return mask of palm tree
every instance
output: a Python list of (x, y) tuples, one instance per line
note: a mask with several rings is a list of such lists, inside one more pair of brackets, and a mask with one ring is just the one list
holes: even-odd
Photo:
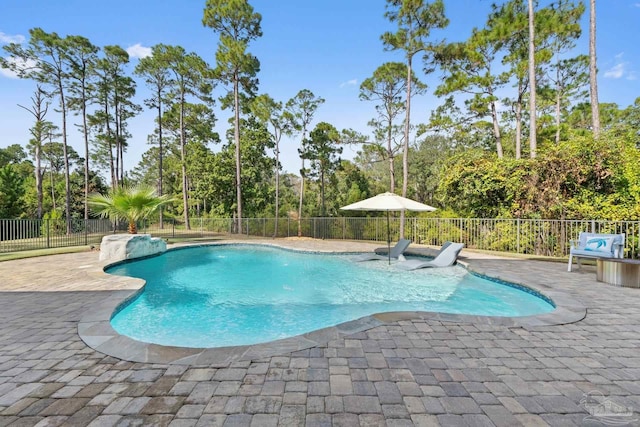
[(589, 68), (590, 90), (590, 98), (592, 114), (592, 131), (595, 137), (598, 138), (600, 133), (600, 125), (599, 104), (598, 95), (597, 72), (596, 43), (596, 0), (590, 0), (590, 24), (589, 47)]
[(108, 194), (104, 195), (97, 193), (90, 195), (88, 201), (91, 208), (92, 212), (102, 217), (115, 221), (124, 219), (128, 221), (128, 232), (131, 234), (137, 234), (136, 222), (147, 218), (161, 207), (173, 201), (168, 195), (157, 196), (155, 189), (149, 186), (141, 185), (111, 189)]

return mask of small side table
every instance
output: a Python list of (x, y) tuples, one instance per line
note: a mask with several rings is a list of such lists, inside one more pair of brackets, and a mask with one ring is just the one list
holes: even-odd
[(597, 269), (596, 273), (598, 281), (618, 286), (636, 288), (640, 288), (640, 260), (611, 258), (600, 258), (596, 260), (597, 265)]

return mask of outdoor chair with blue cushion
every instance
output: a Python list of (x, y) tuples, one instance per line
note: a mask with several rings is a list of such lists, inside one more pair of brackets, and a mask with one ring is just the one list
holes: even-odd
[(403, 262), (396, 264), (396, 267), (406, 270), (413, 270), (421, 268), (435, 268), (452, 266), (456, 261), (464, 245), (463, 243), (458, 243), (446, 242), (440, 252), (433, 260), (427, 261), (416, 259), (407, 260)]
[(580, 258), (591, 258), (595, 259), (602, 258), (623, 258), (624, 254), (624, 250), (625, 234), (602, 234), (596, 233), (580, 232), (578, 241), (571, 240), (571, 245), (569, 257), (568, 270), (570, 273), (572, 270), (572, 261), (575, 256), (580, 269)]
[(368, 253), (362, 254), (354, 258), (353, 261), (360, 262), (364, 261), (377, 260), (388, 260), (389, 258), (397, 260), (399, 256), (403, 254), (411, 243), (411, 241), (406, 239), (400, 239), (396, 245), (390, 249), (390, 255), (386, 254)]

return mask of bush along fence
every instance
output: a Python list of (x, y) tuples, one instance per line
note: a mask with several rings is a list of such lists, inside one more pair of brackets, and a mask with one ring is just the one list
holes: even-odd
[[(570, 240), (576, 239), (581, 231), (600, 233), (625, 233), (625, 258), (638, 258), (640, 241), (640, 221), (562, 220), (489, 219), (473, 218), (406, 218), (405, 237), (419, 244), (439, 245), (448, 240), (464, 243), (469, 248), (474, 249), (556, 257), (565, 257), (569, 254)], [(249, 236), (270, 237), (308, 237), (322, 239), (358, 240), (387, 242), (387, 227), (386, 216), (373, 217), (344, 217), (291, 219), (281, 218), (277, 220), (277, 234), (275, 218), (243, 218), (241, 230), (237, 230), (236, 221), (230, 218), (193, 218), (187, 226), (183, 221), (176, 219), (165, 220), (163, 224), (147, 221), (138, 224), (138, 232), (160, 237), (179, 239), (206, 238), (237, 233)], [(0, 219), (0, 253), (27, 250), (71, 246), (98, 245), (105, 234), (126, 233), (126, 224), (116, 224), (104, 219), (78, 219), (67, 223), (64, 219), (18, 220)], [(391, 239), (396, 242), (399, 238), (400, 218), (392, 218), (390, 224)]]

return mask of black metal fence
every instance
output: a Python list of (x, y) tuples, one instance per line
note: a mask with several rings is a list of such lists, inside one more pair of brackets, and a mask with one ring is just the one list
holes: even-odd
[[(478, 218), (406, 218), (405, 237), (416, 243), (440, 245), (447, 240), (465, 243), (466, 247), (476, 249), (558, 257), (568, 256), (571, 239), (577, 239), (579, 232), (584, 231), (600, 233), (625, 233), (625, 258), (638, 258), (640, 241), (640, 221), (557, 220), (486, 219)], [(153, 221), (143, 221), (138, 224), (138, 231), (158, 237), (191, 239), (212, 237), (237, 233), (249, 236), (272, 237), (287, 237), (298, 236), (325, 239), (358, 240), (387, 242), (387, 227), (386, 216), (375, 217), (363, 217), (305, 218), (299, 221), (286, 218), (244, 218), (240, 230), (232, 218), (192, 218), (188, 226), (180, 219), (165, 220), (163, 224)], [(0, 220), (0, 253), (36, 249), (99, 244), (103, 235), (117, 233), (127, 233), (127, 223), (115, 224), (107, 220), (98, 219), (65, 221), (49, 219), (39, 220), (6, 220)], [(399, 239), (400, 218), (391, 218), (389, 230), (391, 238), (394, 242)]]
[(0, 252), (10, 252), (49, 248), (76, 246), (95, 244), (99, 244), (103, 235), (115, 232), (111, 221), (95, 219), (86, 220), (82, 219), (75, 219), (68, 222), (64, 220), (51, 219), (35, 220), (27, 220), (23, 219), (17, 220), (0, 219)]

